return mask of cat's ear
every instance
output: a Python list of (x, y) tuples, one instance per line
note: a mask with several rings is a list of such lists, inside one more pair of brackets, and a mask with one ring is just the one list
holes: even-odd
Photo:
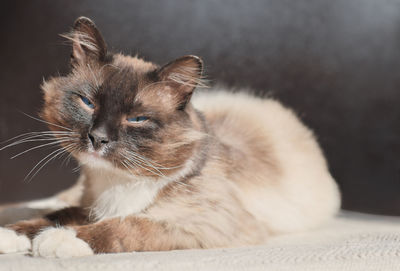
[(69, 34), (64, 36), (72, 42), (72, 51), (71, 60), (72, 64), (83, 64), (92, 61), (102, 61), (105, 59), (107, 52), (107, 47), (105, 42), (100, 32), (97, 28), (93, 21), (88, 18), (84, 17), (79, 17), (74, 23), (72, 32)]
[(180, 107), (184, 107), (189, 101), (192, 94), (194, 90), (197, 86), (201, 87), (205, 87), (204, 81), (202, 80), (203, 62), (199, 57), (191, 55), (187, 55), (170, 62), (162, 67), (158, 71), (158, 75), (161, 81), (166, 83), (172, 90), (177, 95), (173, 95), (181, 100), (176, 102), (180, 103)]

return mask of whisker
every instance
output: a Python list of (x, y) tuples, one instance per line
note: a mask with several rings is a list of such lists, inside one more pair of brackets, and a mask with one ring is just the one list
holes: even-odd
[(46, 124), (61, 128), (69, 131), (72, 131), (72, 129), (56, 124), (40, 119), (32, 116), (26, 113), (22, 112), (21, 113), (28, 117), (43, 123), (47, 123)]
[(161, 172), (159, 173), (155, 172), (152, 170), (146, 167), (142, 164), (138, 163), (137, 162), (130, 159), (128, 158), (130, 157), (126, 157), (123, 155), (126, 159), (129, 159), (126, 161), (131, 167), (135, 165), (141, 167), (141, 168), (150, 172), (160, 177), (165, 177), (165, 175)]
[(73, 171), (71, 172), (75, 172), (74, 173), (79, 171), (81, 167), (81, 165), (79, 165), (71, 170)]
[[(60, 131), (41, 131), (39, 132), (30, 132), (21, 134), (7, 140), (0, 142), (0, 144), (3, 144), (13, 140), (15, 140), (22, 137), (39, 136), (43, 135), (44, 136), (51, 135), (55, 135), (72, 134), (78, 134), (74, 132)], [(21, 139), (20, 139), (18, 140), (23, 140)]]
[(54, 138), (58, 136), (70, 136), (77, 135), (77, 133), (73, 133), (70, 132), (66, 133), (50, 133), (44, 134), (46, 133), (40, 134), (38, 134), (26, 136), (16, 140), (19, 141), (28, 139), (37, 138)]
[[(61, 153), (65, 151), (67, 151), (62, 147), (60, 148), (59, 148), (47, 155), (36, 164), (29, 172), (24, 179), (25, 182), (28, 178), (28, 181), (28, 182), (32, 180), (43, 167), (50, 161), (56, 157)], [(32, 176), (31, 175), (38, 166), (47, 159), (47, 158), (52, 156), (53, 154), (54, 156), (45, 162)]]
[(0, 151), (8, 148), (14, 146), (25, 143), (32, 142), (48, 141), (52, 141), (64, 139), (68, 139), (72, 137), (61, 137), (57, 138), (51, 137), (52, 138), (47, 138), (31, 139), (32, 138), (17, 141), (5, 146), (1, 148), (0, 147)]
[(184, 183), (181, 181), (176, 180), (176, 181), (173, 182), (179, 185), (183, 186), (187, 188), (187, 187), (191, 187), (192, 185), (185, 183)]
[(70, 146), (69, 148), (65, 147), (66, 152), (65, 152), (58, 158), (62, 158), (65, 154), (66, 156), (63, 160), (61, 164), (61, 166), (65, 166), (66, 165), (70, 162), (72, 155), (72, 153), (76, 150), (76, 146), (74, 145)]
[(11, 157), (10, 159), (13, 159), (19, 156), (35, 149), (41, 148), (47, 146), (56, 145), (63, 142), (71, 141), (71, 139), (62, 139), (64, 140), (59, 140), (55, 142), (52, 142), (48, 143), (33, 147), (29, 149), (19, 153)]
[(133, 156), (134, 156), (139, 159), (148, 163), (153, 167), (159, 169), (167, 169), (165, 170), (179, 168), (183, 166), (184, 165), (175, 166), (171, 167), (167, 167), (163, 166), (162, 165), (155, 162), (150, 159), (147, 158), (137, 153), (135, 153), (131, 151), (126, 151), (129, 153)]
[[(63, 149), (59, 150), (57, 150), (59, 151), (55, 154), (37, 169), (35, 173), (26, 181), (29, 182), (39, 173), (41, 169), (45, 166), (51, 161), (55, 159), (56, 157), (65, 152), (65, 150)], [(25, 178), (24, 181), (26, 180)]]
[(145, 163), (152, 168), (156, 169), (155, 168), (154, 165), (153, 165), (148, 161), (147, 160), (147, 159), (141, 157), (137, 154), (131, 153), (132, 157), (133, 155), (135, 159), (136, 157), (136, 160), (139, 160), (139, 162)]
[[(138, 162), (142, 162), (141, 163), (144, 167), (143, 163), (144, 163), (150, 167), (151, 168), (158, 172), (158, 174), (155, 174), (161, 177), (165, 177), (165, 175), (159, 170), (160, 169), (156, 167), (148, 161), (145, 157), (141, 157), (140, 155), (133, 153), (131, 153), (132, 156), (138, 160)], [(152, 170), (151, 172), (153, 172)], [(147, 167), (146, 168), (147, 170)]]
[[(158, 173), (144, 166), (143, 164), (139, 163), (142, 160), (134, 160), (126, 155), (122, 153), (121, 154), (125, 159), (121, 162), (126, 169), (132, 174), (134, 175), (134, 174), (131, 170), (135, 165), (140, 167), (160, 177), (167, 177), (162, 172)], [(180, 186), (187, 191), (190, 192), (189, 187), (191, 187), (191, 185), (183, 182), (178, 179), (177, 180), (173, 180), (173, 182)], [(133, 157), (134, 158), (139, 158), (137, 157), (141, 155), (128, 151), (125, 151), (130, 153)], [(153, 167), (153, 169), (157, 170), (158, 169)]]
[(133, 175), (134, 175), (130, 169), (125, 162), (126, 161), (122, 161), (123, 166)]

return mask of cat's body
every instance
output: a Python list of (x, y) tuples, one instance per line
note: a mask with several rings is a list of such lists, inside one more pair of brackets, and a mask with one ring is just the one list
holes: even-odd
[[(203, 112), (209, 131), (204, 137), (205, 142), (193, 159), (169, 181), (138, 180), (131, 176), (121, 176), (112, 169), (105, 169), (104, 165), (84, 167), (85, 189), (83, 196), (83, 205), (92, 209), (97, 219), (116, 217), (139, 213), (151, 206), (146, 212), (151, 216), (154, 206), (159, 204), (162, 211), (153, 217), (154, 219), (175, 216), (178, 224), (186, 214), (179, 213), (188, 207), (214, 204), (218, 215), (218, 204), (235, 215), (229, 219), (234, 222), (235, 216), (239, 224), (244, 221), (237, 213), (248, 213), (259, 222), (263, 222), (262, 233), (288, 232), (313, 227), (331, 216), (338, 208), (338, 195), (334, 181), (329, 174), (321, 152), (311, 132), (301, 124), (294, 114), (274, 100), (256, 98), (243, 93), (231, 93), (213, 89), (194, 96), (192, 102), (195, 108)], [(177, 181), (181, 182), (175, 187), (177, 191), (171, 196), (162, 192), (166, 185)], [(212, 217), (203, 217), (205, 223), (216, 223)], [(172, 215), (165, 210), (173, 210)], [(199, 218), (205, 214), (199, 213)], [(161, 196), (156, 196), (161, 191)]]
[[(132, 99), (119, 90), (124, 102), (108, 102), (117, 98), (99, 96), (97, 106), (82, 98), (87, 111), (93, 115), (94, 122), (89, 125), (89, 132), (77, 124), (71, 125), (68, 119), (68, 107), (57, 116), (52, 108), (59, 108), (64, 101), (57, 93), (70, 81), (56, 78), (44, 85), (46, 104), (42, 115), (45, 119), (60, 126), (77, 128), (86, 131), (76, 136), (81, 144), (79, 151), (73, 150), (73, 155), (81, 162), (82, 174), (72, 196), (80, 208), (62, 211), (43, 219), (17, 223), (9, 228), (33, 238), (33, 253), (40, 256), (57, 257), (87, 255), (91, 253), (224, 247), (259, 244), (264, 242), (272, 235), (314, 228), (334, 215), (340, 204), (340, 197), (336, 185), (329, 172), (323, 155), (313, 135), (292, 112), (273, 99), (256, 98), (242, 93), (235, 94), (216, 89), (198, 93), (191, 97), (196, 82), (195, 74), (199, 59), (187, 57), (160, 68), (136, 58), (115, 55), (112, 62), (101, 66), (76, 64), (75, 74), (70, 79), (77, 83), (79, 78), (94, 82), (99, 86), (112, 85), (112, 89), (130, 89), (135, 85), (138, 89)], [(112, 111), (104, 116), (95, 111), (97, 107), (124, 107), (126, 100), (145, 108), (135, 115), (134, 121), (127, 123), (123, 120), (114, 140), (112, 128), (102, 128), (100, 136), (94, 135), (93, 128), (103, 127), (96, 123), (96, 118), (106, 123), (106, 119), (114, 114), (119, 116), (108, 121), (112, 125), (119, 121), (121, 109)], [(133, 70), (139, 79), (125, 88), (127, 74)], [(128, 151), (111, 142), (124, 140), (136, 151)], [(37, 235), (38, 230), (61, 222), (68, 227), (59, 229), (51, 228)], [(85, 52), (74, 44), (75, 61)], [(15, 235), (14, 239), (27, 248), (27, 240)], [(74, 120), (87, 121), (82, 110)], [(149, 108), (153, 108), (149, 118), (141, 117)], [(9, 236), (13, 234), (6, 230), (0, 230), (0, 236)], [(97, 39), (98, 33), (92, 29), (88, 34)], [(85, 19), (81, 19), (86, 27), (94, 27)], [(82, 150), (84, 144), (92, 144), (88, 151)], [(155, 70), (159, 83), (152, 82)], [(6, 250), (0, 238), (0, 252)], [(153, 89), (154, 84), (169, 84)], [(86, 57), (91, 53), (87, 46)], [(157, 115), (158, 109), (163, 114)], [(128, 131), (132, 127), (137, 130)]]

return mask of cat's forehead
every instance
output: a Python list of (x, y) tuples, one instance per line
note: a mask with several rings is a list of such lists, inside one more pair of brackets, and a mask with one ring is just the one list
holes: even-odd
[(157, 66), (152, 63), (143, 60), (136, 57), (125, 56), (117, 54), (113, 56), (112, 61), (100, 68), (101, 70), (102, 84), (104, 88), (120, 89), (122, 90), (128, 88), (137, 87), (144, 84), (148, 83), (149, 79), (149, 74), (154, 71)]
[(72, 87), (62, 86), (64, 82), (58, 81), (61, 88), (69, 90), (73, 89), (84, 96), (90, 99), (102, 109), (114, 109), (117, 111), (126, 111), (143, 109), (165, 113), (172, 112), (180, 105), (182, 98), (181, 93), (173, 88), (173, 84), (168, 84), (159, 74), (161, 68), (157, 65), (143, 60), (139, 58), (121, 55), (117, 54), (110, 58), (107, 63), (87, 63), (83, 66), (79, 66), (73, 70), (72, 78), (63, 81), (68, 85), (72, 83)]
[(126, 56), (121, 54), (114, 54), (112, 58), (111, 65), (114, 65), (115, 67), (124, 68), (132, 68), (135, 70), (139, 72), (146, 72), (152, 70), (158, 66), (150, 62), (144, 61), (144, 60), (137, 57)]
[(135, 57), (125, 56), (117, 54), (110, 58), (110, 61), (101, 65), (88, 65), (79, 67), (74, 73), (76, 78), (80, 81), (80, 84), (88, 85), (88, 89), (90, 96), (101, 95), (116, 99), (119, 97), (125, 97), (128, 95), (134, 95), (138, 89), (142, 88), (151, 82), (151, 73), (158, 67), (154, 64)]

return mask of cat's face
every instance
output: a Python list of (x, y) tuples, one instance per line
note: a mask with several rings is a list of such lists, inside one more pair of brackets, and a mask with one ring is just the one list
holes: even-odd
[(139, 176), (161, 176), (171, 174), (182, 166), (192, 155), (193, 150), (200, 139), (202, 127), (199, 117), (190, 105), (190, 97), (200, 79), (202, 66), (201, 60), (193, 56), (183, 57), (160, 67), (137, 58), (126, 56), (108, 54), (102, 37), (92, 22), (85, 18), (79, 18), (75, 24), (74, 30), (69, 37), (73, 45), (71, 73), (66, 76), (53, 78), (43, 84), (45, 103), (41, 114), (59, 138), (62, 146), (72, 153), (81, 163), (91, 166), (113, 166)]

